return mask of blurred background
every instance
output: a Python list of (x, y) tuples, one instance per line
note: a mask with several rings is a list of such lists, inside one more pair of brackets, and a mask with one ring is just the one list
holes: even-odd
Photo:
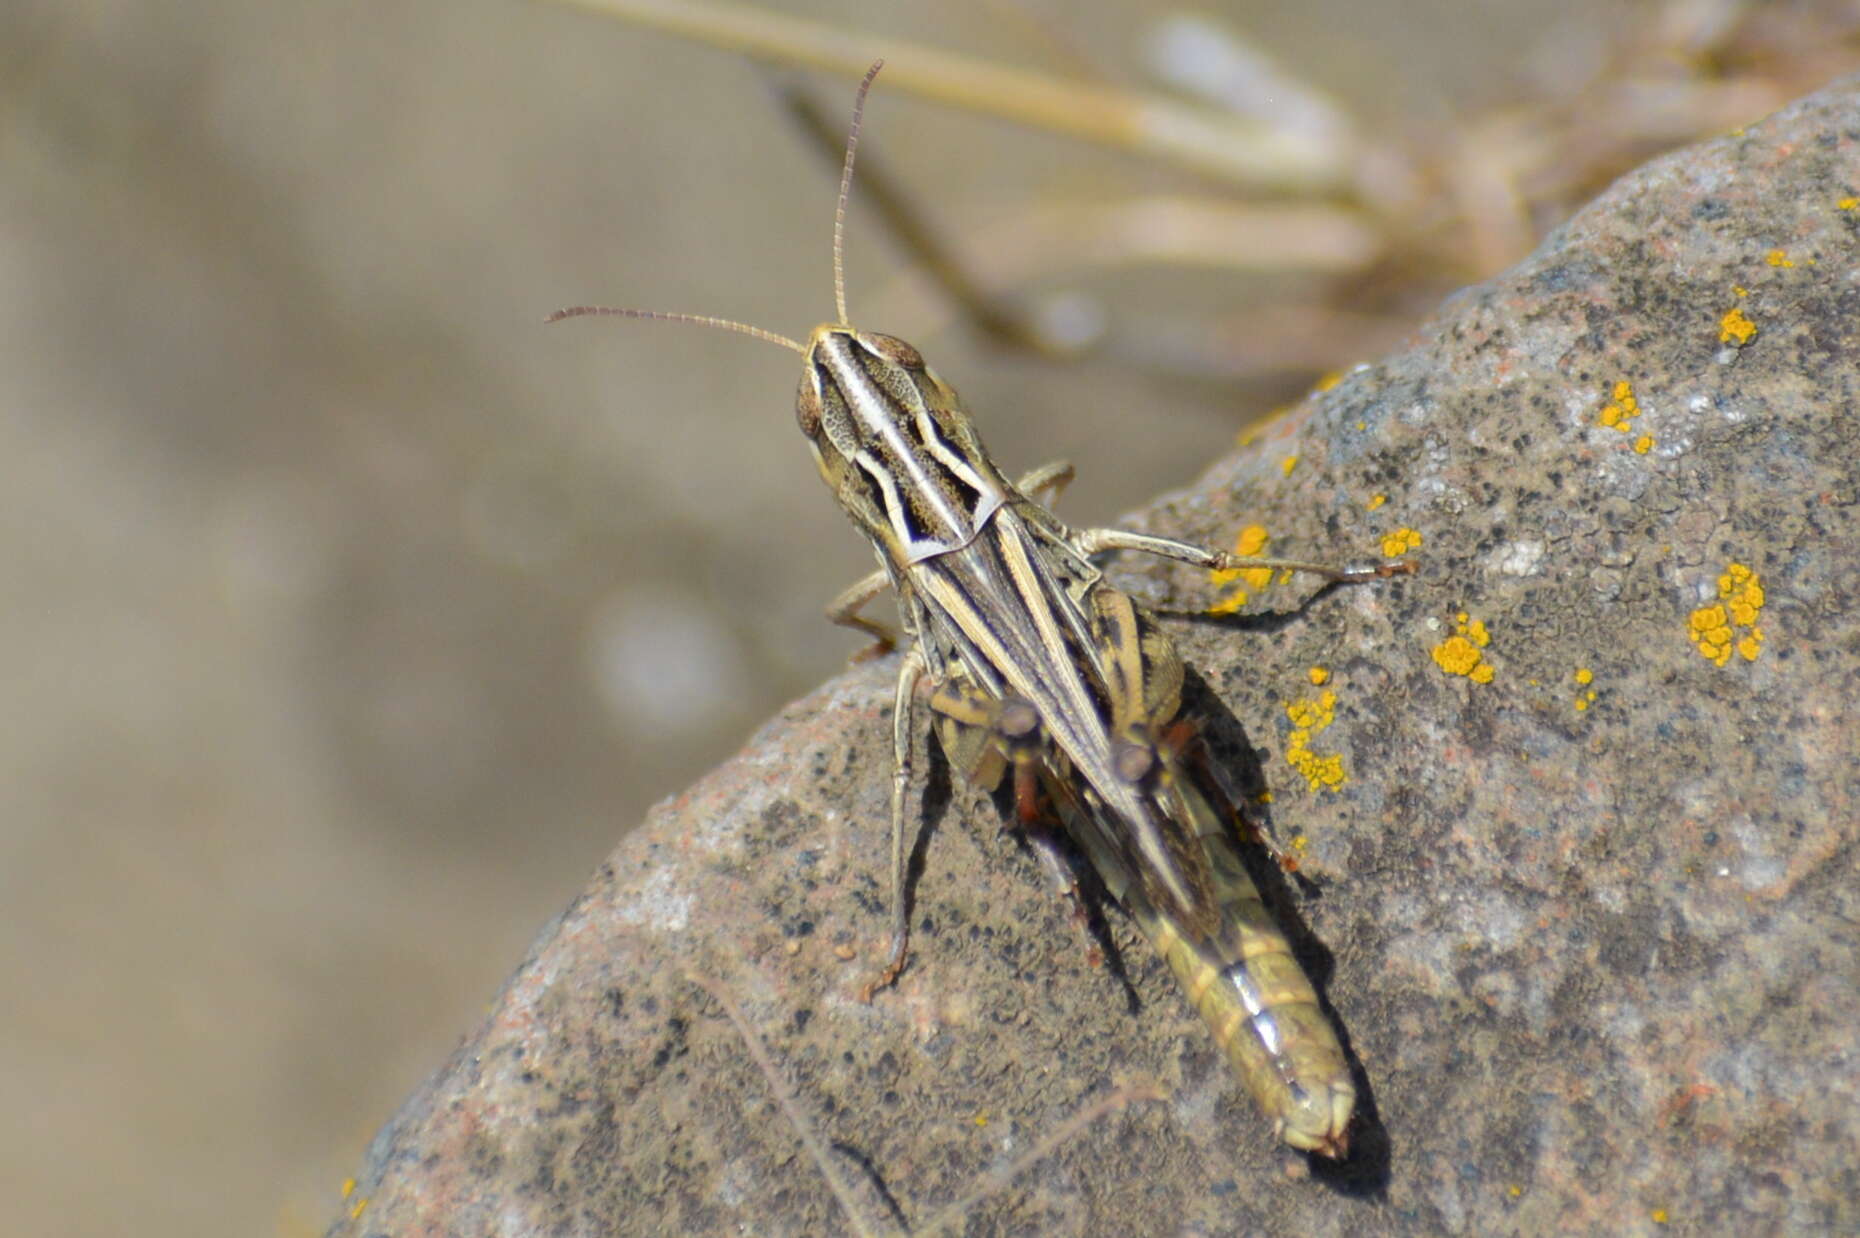
[[(374, 1130), (469, 1027), (533, 938), (651, 803), (727, 756), (771, 710), (835, 672), (861, 640), (820, 620), (820, 606), (871, 561), (817, 482), (791, 418), (795, 358), (722, 332), (603, 319), (542, 327), (546, 310), (588, 300), (726, 315), (799, 336), (832, 312), (829, 239), (838, 156), (802, 132), (780, 90), (798, 84), (840, 126), (852, 87), (550, 3), (16, 0), (0, 11), (0, 904), (0, 1169), (16, 1234), (318, 1233)], [(912, 339), (960, 388), (1010, 471), (1064, 455), (1080, 466), (1063, 512), (1098, 523), (1193, 475), (1260, 414), (1399, 338), (1443, 291), (1510, 263), (1599, 183), (1655, 149), (1752, 120), (1853, 63), (1853, 5), (1704, 3), (1205, 3), (1198, 23), (1168, 25), (1155, 5), (998, 0), (894, 3), (806, 0), (780, 9), (851, 32), (946, 49), (1105, 86), (1176, 92), (1223, 71), (1271, 88), (1238, 102), (1331, 160), (1321, 188), (1260, 187), (926, 101), (882, 76), (868, 113), (866, 151), (1038, 349), (976, 328), (974, 308), (920, 277), (926, 256), (854, 199), (847, 261), (853, 320)]]

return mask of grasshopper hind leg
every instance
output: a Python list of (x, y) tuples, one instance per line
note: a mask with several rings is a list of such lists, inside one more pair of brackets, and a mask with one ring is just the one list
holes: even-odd
[[(1006, 781), (1011, 789), (1011, 823), (1037, 856), (1069, 910), (1069, 917), (1085, 939), (1088, 963), (1100, 966), (1108, 956), (1087, 905), (1073, 857), (1063, 839), (1063, 802), (1068, 793), (1062, 771), (1053, 768), (1058, 757), (1044, 733), (1036, 711), (1026, 700), (993, 698), (962, 679), (941, 684), (930, 699), (939, 741), (954, 770), (984, 797)], [(1069, 465), (1053, 468), (1069, 474)]]

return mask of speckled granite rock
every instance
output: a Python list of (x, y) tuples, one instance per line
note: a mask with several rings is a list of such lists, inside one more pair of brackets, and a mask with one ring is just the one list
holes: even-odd
[[(920, 1223), (1120, 1081), (1156, 1080), (1170, 1095), (1107, 1115), (966, 1213), (968, 1232), (1034, 1234), (1808, 1233), (1860, 1229), (1860, 903), (1854, 770), (1860, 766), (1856, 387), (1860, 346), (1860, 82), (1848, 80), (1744, 131), (1661, 160), (1620, 182), (1512, 274), (1458, 295), (1401, 355), (1356, 371), (1146, 518), (1150, 528), (1216, 541), (1257, 520), (1284, 553), (1363, 552), (1404, 527), (1421, 534), (1416, 578), (1324, 594), (1273, 585), (1241, 617), (1173, 625), (1213, 694), (1211, 734), (1231, 749), (1246, 726), (1282, 833), (1301, 837), (1319, 896), (1289, 899), (1356, 1061), (1366, 1098), (1349, 1162), (1316, 1166), (1277, 1147), (1165, 974), (1114, 909), (1106, 916), (1130, 982), (1093, 966), (1033, 860), (931, 787), (913, 962), (898, 988), (865, 1007), (853, 997), (883, 941), (890, 662), (855, 668), (767, 726), (734, 761), (652, 813), (537, 944), (482, 1025), (380, 1134), (359, 1177), (364, 1206), (333, 1234), (834, 1233), (854, 1230), (704, 979), (733, 996), (822, 1137), (866, 1224)], [(1155, 602), (1205, 603), (1209, 583), (1186, 572), (1126, 561), (1122, 583)], [(1286, 757), (1341, 757), (1342, 785), (1318, 790)], [(1301, 699), (1330, 724), (1294, 737), (1285, 703)]]

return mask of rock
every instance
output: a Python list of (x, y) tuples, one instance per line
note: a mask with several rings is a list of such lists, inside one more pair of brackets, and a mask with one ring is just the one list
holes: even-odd
[[(891, 660), (858, 666), (768, 724), (733, 761), (650, 814), (536, 945), (480, 1026), (374, 1141), (343, 1234), (829, 1233), (922, 1224), (973, 1189), (988, 1191), (953, 1221), (973, 1233), (1402, 1234), (1528, 1232), (1851, 1232), (1860, 1226), (1860, 1069), (1856, 1069), (1860, 666), (1860, 466), (1860, 79), (1849, 79), (1753, 127), (1662, 159), (1623, 179), (1508, 275), (1454, 297), (1403, 353), (1353, 372), (1144, 518), (1145, 528), (1218, 543), (1258, 521), (1278, 554), (1371, 556), (1401, 529), (1419, 532), (1415, 578), (1341, 590), (1272, 584), (1238, 616), (1170, 620), (1202, 679), (1211, 743), (1272, 789), (1277, 832), (1300, 840), (1308, 888), (1282, 901), (1353, 1053), (1363, 1097), (1351, 1158), (1333, 1166), (1279, 1148), (1163, 968), (1112, 907), (1113, 967), (1096, 967), (1037, 863), (932, 769), (909, 967), (895, 990), (856, 1000), (885, 943)], [(1124, 559), (1114, 577), (1151, 602), (1205, 608), (1215, 587), (1196, 573)], [(777, 1095), (779, 1082), (845, 1188), (841, 1204)], [(1055, 1133), (1057, 1147), (1009, 1182), (987, 1179)], [(1107, 1096), (1128, 1101), (1070, 1128), (1067, 1119)], [(1341, 758), (1334, 785), (1298, 756)]]

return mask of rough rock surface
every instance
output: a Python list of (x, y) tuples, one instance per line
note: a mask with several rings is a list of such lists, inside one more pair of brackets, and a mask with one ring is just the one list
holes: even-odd
[[(477, 1030), (377, 1138), (339, 1234), (829, 1233), (922, 1224), (1119, 1084), (1150, 1080), (1167, 1093), (1103, 1115), (955, 1221), (974, 1234), (1802, 1233), (1860, 1229), (1860, 931), (1856, 767), (1860, 762), (1860, 548), (1855, 513), (1860, 456), (1860, 81), (1848, 80), (1758, 125), (1650, 164), (1616, 185), (1511, 274), (1456, 296), (1403, 353), (1354, 372), (1146, 517), (1147, 528), (1217, 542), (1258, 521), (1281, 553), (1365, 555), (1399, 528), (1420, 532), (1415, 578), (1325, 593), (1275, 583), (1236, 617), (1171, 621), (1210, 692), (1208, 729), (1219, 747), (1253, 746), (1280, 834), (1301, 837), (1310, 889), (1284, 900), (1358, 1065), (1364, 1100), (1350, 1160), (1320, 1165), (1278, 1147), (1161, 966), (1111, 908), (1112, 967), (1095, 967), (1034, 860), (934, 779), (914, 900), (915, 955), (898, 988), (863, 1006), (854, 996), (883, 945), (891, 660), (856, 667), (765, 727), (737, 758), (650, 816), (539, 941)], [(730, 995), (845, 1181), (856, 1220), (841, 1207), (720, 1001), (690, 975)], [(1125, 559), (1114, 578), (1158, 605), (1206, 606), (1211, 583), (1193, 573)], [(1341, 785), (1317, 789), (1286, 757), (1341, 757)], [(1287, 701), (1333, 716), (1295, 737)]]

